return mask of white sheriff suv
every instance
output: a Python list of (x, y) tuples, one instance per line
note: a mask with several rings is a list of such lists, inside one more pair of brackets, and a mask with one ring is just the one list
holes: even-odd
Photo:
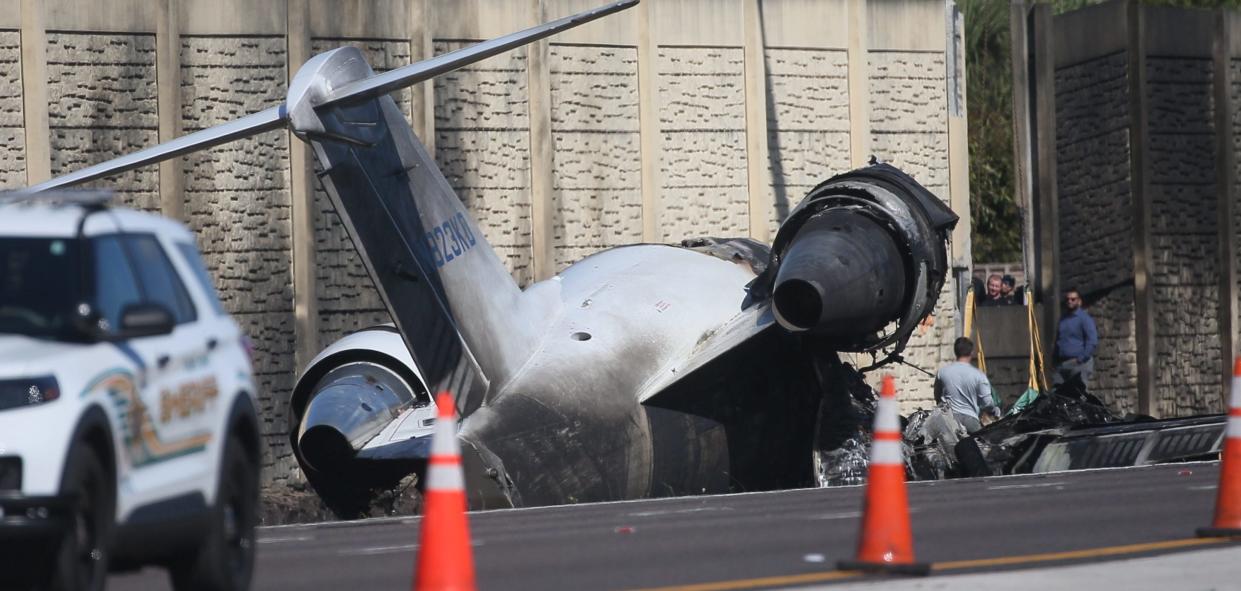
[(167, 566), (175, 589), (247, 589), (253, 571), (258, 497), (259, 435), (249, 342), (218, 300), (191, 233), (173, 221), (150, 214), (107, 206), (103, 193), (0, 195), (0, 589), (103, 589), (108, 571), (155, 565)]

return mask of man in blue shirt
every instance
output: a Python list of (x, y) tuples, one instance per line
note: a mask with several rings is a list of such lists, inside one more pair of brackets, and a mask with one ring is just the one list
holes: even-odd
[(1059, 322), (1055, 350), (1055, 370), (1053, 374), (1053, 386), (1059, 386), (1079, 376), (1083, 385), (1092, 377), (1094, 370), (1094, 355), (1098, 342), (1098, 337), (1095, 323), (1089, 314), (1083, 309), (1080, 292), (1074, 288), (1065, 291), (1065, 300), (1066, 312)]

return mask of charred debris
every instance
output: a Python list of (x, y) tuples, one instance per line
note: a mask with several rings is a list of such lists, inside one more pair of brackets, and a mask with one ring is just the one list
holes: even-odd
[[(939, 407), (915, 411), (902, 419), (907, 478), (914, 480), (939, 480), (953, 478), (1053, 472), (1067, 470), (1134, 466), (1216, 459), (1222, 448), (1226, 419), (1224, 414), (1159, 420), (1145, 415), (1115, 413), (1076, 380), (1039, 395), (1025, 408), (1011, 413), (968, 436), (947, 410)], [(846, 365), (840, 367), (849, 393), (848, 407), (833, 414), (837, 418), (819, 438), (815, 460), (816, 485), (838, 486), (864, 483), (871, 437), (870, 429), (875, 406), (875, 394), (856, 371)]]

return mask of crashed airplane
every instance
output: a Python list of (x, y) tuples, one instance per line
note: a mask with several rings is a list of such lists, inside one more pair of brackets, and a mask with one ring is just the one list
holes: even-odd
[(292, 395), (290, 435), (298, 459), (313, 487), (340, 514), (354, 514), (373, 491), (426, 469), (433, 392), (450, 391), (458, 408), (469, 500), (475, 508), (541, 505), (802, 486), (813, 483), (823, 454), (849, 437), (859, 420), (850, 401), (869, 392), (858, 371), (840, 361), (840, 352), (867, 352), (883, 358), (872, 368), (897, 360), (916, 326), (930, 314), (946, 277), (946, 242), (958, 216), (912, 178), (888, 164), (876, 164), (832, 177), (812, 190), (781, 226), (770, 247), (746, 238), (690, 238), (677, 245), (641, 244), (603, 250), (524, 290), (518, 287), (388, 93), (632, 6), (638, 0), (626, 0), (376, 75), (355, 48), (341, 48), (315, 56), (297, 72), (281, 105), (32, 187), (36, 191), (73, 185), (284, 126), (313, 147), (323, 184), (396, 324), (355, 333), (322, 352), (303, 372)]

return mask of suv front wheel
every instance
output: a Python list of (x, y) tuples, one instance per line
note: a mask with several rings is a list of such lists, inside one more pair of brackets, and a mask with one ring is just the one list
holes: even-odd
[(173, 565), (170, 570), (174, 588), (178, 591), (234, 591), (248, 589), (253, 572), (255, 553), (255, 529), (257, 524), (258, 486), (257, 466), (246, 453), (242, 442), (234, 435), (226, 442), (219, 481), (216, 505), (210, 510), (210, 522), (195, 559)]
[(55, 569), (49, 588), (56, 591), (94, 591), (103, 589), (107, 574), (109, 537), (113, 524), (115, 506), (114, 489), (107, 471), (96, 453), (89, 445), (79, 444), (67, 463), (62, 488), (63, 493), (73, 496), (73, 526), (61, 542), (56, 557)]

